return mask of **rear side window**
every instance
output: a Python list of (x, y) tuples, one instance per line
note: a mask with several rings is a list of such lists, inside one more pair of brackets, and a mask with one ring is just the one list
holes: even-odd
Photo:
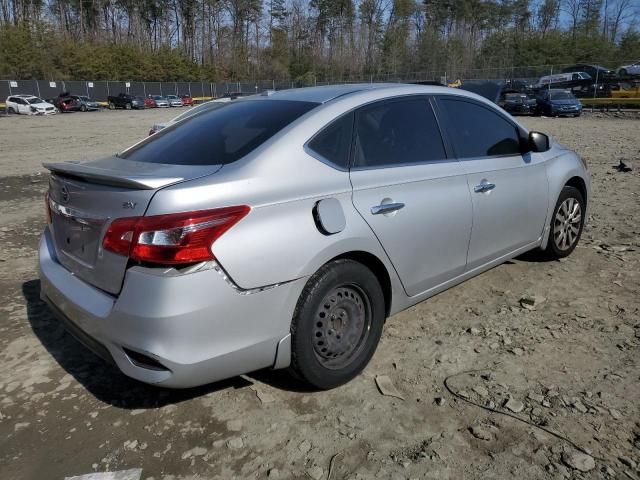
[(163, 130), (122, 153), (119, 157), (142, 162), (181, 165), (210, 165), (231, 163), (245, 156), (270, 138), (286, 126), (319, 104), (308, 102), (273, 100), (254, 100), (234, 103), (219, 109), (204, 112), (185, 119), (174, 126)]
[(470, 102), (453, 99), (440, 99), (439, 103), (446, 114), (449, 134), (458, 158), (469, 158), (520, 154), (520, 143), (518, 131), (514, 125), (501, 115), (486, 107)]
[(349, 166), (349, 155), (351, 146), (354, 117), (354, 113), (349, 113), (336, 120), (326, 127), (319, 133), (308, 143), (308, 147), (332, 164), (339, 168), (346, 170)]
[(356, 142), (354, 167), (371, 168), (445, 160), (446, 154), (437, 122), (429, 101), (425, 98), (386, 101), (358, 110), (356, 117)]

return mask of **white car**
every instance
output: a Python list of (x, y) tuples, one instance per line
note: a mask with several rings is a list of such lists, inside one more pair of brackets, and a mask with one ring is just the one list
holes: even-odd
[(640, 60), (632, 64), (622, 66), (617, 69), (618, 75), (623, 76), (623, 77), (629, 75), (640, 75)]
[(47, 102), (38, 97), (31, 95), (20, 94), (9, 96), (6, 100), (6, 110), (10, 113), (33, 115), (52, 115), (56, 113), (56, 107), (50, 103)]
[(152, 135), (163, 129), (176, 123), (186, 118), (190, 117), (203, 111), (206, 111), (218, 108), (231, 101), (231, 98), (227, 97), (203, 103), (179, 115), (168, 122), (158, 123), (153, 125), (148, 134)]

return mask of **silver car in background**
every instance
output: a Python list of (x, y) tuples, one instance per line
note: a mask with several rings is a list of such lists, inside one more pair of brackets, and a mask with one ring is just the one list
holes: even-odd
[(114, 157), (86, 163), (46, 164), (51, 173), (47, 202), (50, 219), (41, 240), (39, 252), (41, 295), (69, 330), (87, 346), (134, 379), (169, 387), (190, 387), (265, 368), (291, 368), (298, 376), (318, 389), (333, 388), (353, 378), (370, 362), (386, 318), (528, 250), (539, 249), (550, 258), (569, 256), (579, 240), (590, 195), (590, 174), (578, 155), (543, 134), (528, 131), (497, 106), (470, 92), (435, 86), (368, 84), (290, 90), (231, 102), (223, 108), (198, 113), (161, 131)]
[(182, 107), (183, 105), (182, 99), (176, 95), (168, 95), (167, 94), (166, 99), (171, 107)]
[(170, 107), (170, 104), (168, 99), (160, 95), (154, 95), (150, 97), (154, 100), (156, 107), (162, 108), (163, 107)]

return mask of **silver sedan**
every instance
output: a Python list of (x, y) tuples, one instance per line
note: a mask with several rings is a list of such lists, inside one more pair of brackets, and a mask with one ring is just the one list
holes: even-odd
[(472, 93), (443, 87), (388, 84), (367, 84), (290, 90), (234, 101), (218, 109), (199, 113), (166, 128), (116, 156), (91, 162), (47, 164), (51, 174), (47, 202), (49, 218), (39, 249), (41, 295), (60, 319), (84, 344), (137, 380), (169, 387), (190, 387), (265, 368), (289, 368), (317, 389), (329, 389), (356, 377), (373, 357), (386, 318), (533, 248), (548, 258), (566, 257), (576, 247), (584, 224), (591, 177), (579, 156), (543, 133), (530, 132), (495, 105)]

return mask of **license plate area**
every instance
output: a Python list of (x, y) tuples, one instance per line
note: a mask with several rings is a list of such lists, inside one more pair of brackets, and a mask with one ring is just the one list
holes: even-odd
[(101, 225), (89, 222), (81, 218), (67, 217), (55, 212), (52, 216), (54, 235), (58, 249), (68, 256), (75, 260), (88, 266), (94, 266), (98, 251), (101, 229)]

